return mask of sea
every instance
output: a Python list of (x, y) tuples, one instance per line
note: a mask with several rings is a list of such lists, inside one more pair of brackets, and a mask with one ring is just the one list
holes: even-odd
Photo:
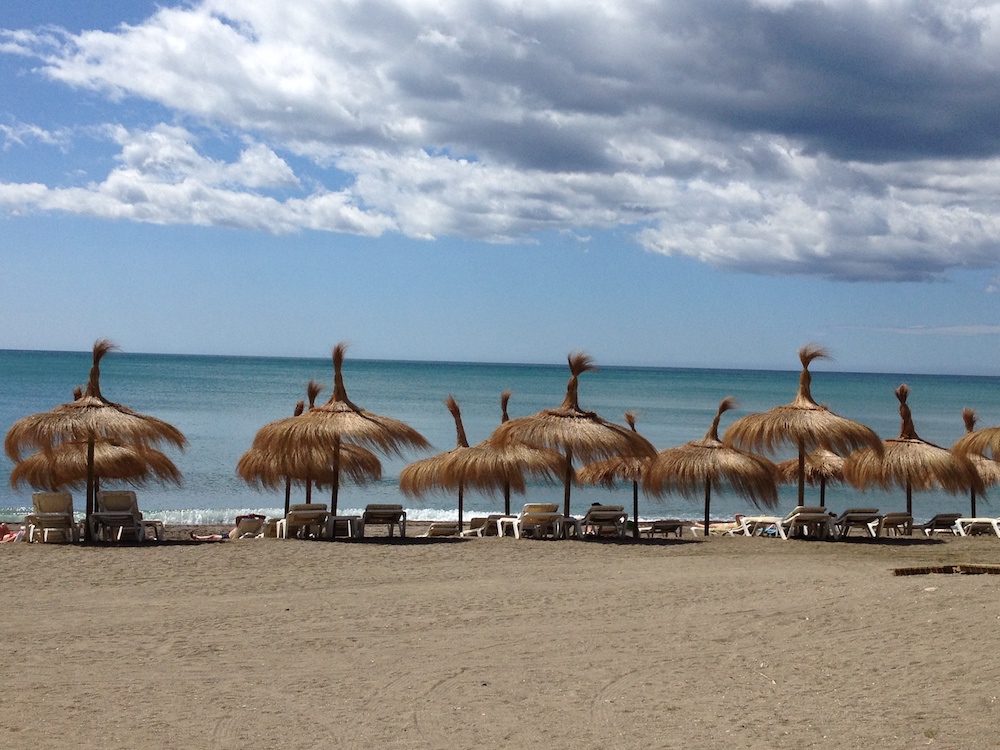
[[(329, 397), (333, 381), (332, 358), (290, 358), (110, 353), (101, 362), (101, 390), (105, 398), (169, 422), (183, 432), (189, 443), (185, 450), (163, 448), (184, 475), (182, 486), (152, 484), (139, 488), (140, 505), (147, 518), (158, 518), (169, 524), (226, 524), (244, 512), (281, 516), (285, 493), (263, 490), (240, 480), (234, 467), (262, 425), (292, 415), (296, 402), (305, 399), (306, 385), (312, 379), (324, 385), (319, 404)], [(343, 376), (350, 400), (368, 411), (402, 420), (423, 434), (433, 448), (383, 458), (383, 477), (377, 484), (341, 487), (338, 508), (342, 514), (359, 513), (368, 503), (403, 503), (411, 520), (457, 520), (457, 497), (445, 494), (416, 499), (400, 494), (399, 472), (409, 462), (456, 447), (455, 425), (443, 402), (450, 394), (459, 402), (470, 445), (487, 438), (500, 422), (500, 393), (513, 390), (508, 410), (513, 418), (561, 404), (569, 375), (566, 365), (503, 364), (346, 359)], [(799, 371), (604, 366), (580, 376), (579, 404), (611, 421), (624, 423), (624, 411), (637, 413), (637, 429), (660, 450), (704, 437), (722, 398), (733, 395), (740, 405), (723, 416), (720, 432), (740, 416), (791, 402), (796, 393)], [(1000, 424), (1000, 377), (842, 372), (825, 369), (822, 359), (811, 366), (813, 397), (841, 416), (865, 423), (885, 439), (899, 436), (900, 421), (894, 389), (905, 381), (911, 388), (909, 401), (920, 438), (947, 448), (963, 434), (962, 408), (975, 408), (982, 427)], [(74, 387), (87, 383), (91, 353), (0, 350), (0, 429), (5, 433), (16, 420), (71, 400)], [(883, 511), (906, 509), (903, 489), (862, 493), (848, 486), (829, 484), (825, 503), (834, 511), (856, 506), (878, 507)], [(640, 492), (640, 519), (703, 517), (702, 499), (648, 497)], [(936, 492), (914, 493), (913, 514), (918, 521), (947, 510), (968, 513), (969, 496)], [(581, 514), (594, 501), (632, 506), (632, 483), (613, 489), (573, 486), (572, 511)], [(13, 488), (4, 480), (0, 489), (0, 521), (20, 521), (31, 506), (31, 487)], [(711, 515), (720, 521), (755, 509), (751, 502), (721, 489), (713, 493)], [(511, 501), (515, 512), (525, 502), (562, 502), (562, 486), (536, 483)], [(503, 497), (465, 493), (465, 517), (503, 511)], [(778, 515), (796, 506), (796, 487), (781, 487)], [(979, 499), (979, 514), (1000, 514), (988, 495)], [(8, 480), (13, 464), (7, 455), (0, 456), (0, 476)], [(818, 488), (806, 487), (807, 501), (818, 503)], [(84, 491), (73, 494), (77, 511), (83, 512)], [(768, 457), (776, 461), (794, 457), (792, 449)], [(304, 489), (294, 488), (292, 502), (304, 502)], [(315, 491), (313, 501), (329, 500)]]

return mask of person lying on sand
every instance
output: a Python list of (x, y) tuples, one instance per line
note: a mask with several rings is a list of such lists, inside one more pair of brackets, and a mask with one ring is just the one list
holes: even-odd
[(241, 522), (248, 520), (258, 520), (262, 521), (266, 519), (266, 516), (258, 514), (248, 514), (236, 516), (236, 525), (232, 530), (218, 534), (198, 535), (193, 530), (190, 534), (191, 538), (198, 541), (219, 541), (238, 538), (243, 533), (247, 533), (246, 530), (240, 531)]
[(0, 523), (0, 543), (6, 543), (20, 541), (24, 538), (24, 529), (23, 525), (17, 532), (12, 532), (6, 523)]
[[(734, 520), (730, 522), (710, 522), (709, 529), (709, 533), (717, 535), (727, 534), (732, 530), (737, 529), (741, 527), (744, 514), (736, 514)], [(694, 522), (691, 527), (699, 532), (703, 532), (704, 528), (704, 523), (698, 522)]]

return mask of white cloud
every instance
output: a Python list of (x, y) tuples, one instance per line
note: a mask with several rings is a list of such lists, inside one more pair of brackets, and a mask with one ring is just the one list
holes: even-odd
[[(205, 1), (160, 10), (140, 25), (74, 34), (17, 30), (0, 33), (0, 52), (40, 59), (42, 74), (73, 89), (101, 93), (134, 119), (143, 111), (150, 119), (113, 130), (118, 162), (112, 171), (73, 187), (6, 184), (0, 202), (10, 212), (64, 210), (163, 223), (219, 224), (279, 233), (304, 228), (372, 234), (395, 230), (414, 237), (463, 236), (503, 242), (530, 241), (537, 231), (577, 232), (627, 226), (650, 252), (688, 256), (720, 267), (775, 274), (809, 274), (848, 279), (931, 279), (957, 268), (989, 268), (1000, 260), (998, 159), (1000, 155), (1000, 25), (996, 7), (962, 2), (819, 2), (731, 0), (723, 3), (559, 2), (389, 0)], [(47, 143), (44, 129), (0, 128), (6, 147)], [(243, 143), (240, 155), (215, 153), (219, 143)], [(310, 174), (296, 174), (288, 159), (301, 159)], [(175, 118), (171, 124), (158, 123), (164, 109)]]

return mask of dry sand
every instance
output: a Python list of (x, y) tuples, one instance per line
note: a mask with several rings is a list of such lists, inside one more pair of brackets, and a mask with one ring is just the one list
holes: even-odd
[(14, 544), (0, 546), (5, 579), (0, 717), (5, 746), (17, 748), (546, 748), (915, 748), (992, 748), (998, 744), (1000, 575), (892, 575), (893, 567), (1000, 562), (1000, 540), (993, 538), (819, 542), (731, 538), (610, 542), (493, 539), (330, 542), (265, 539), (192, 544), (176, 529), (173, 542), (116, 548)]

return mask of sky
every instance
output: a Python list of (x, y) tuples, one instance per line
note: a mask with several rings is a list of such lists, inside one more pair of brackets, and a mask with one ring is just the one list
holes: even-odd
[(163, 1), (34, 0), (0, 7), (0, 348), (86, 351), (102, 336), (133, 352), (326, 357), (335, 342), (349, 341), (353, 358), (560, 363), (571, 350), (587, 350), (599, 364), (798, 369), (797, 348), (816, 341), (833, 354), (831, 369), (899, 373), (1000, 374), (1000, 3), (959, 0), (535, 0), (253, 0)]

